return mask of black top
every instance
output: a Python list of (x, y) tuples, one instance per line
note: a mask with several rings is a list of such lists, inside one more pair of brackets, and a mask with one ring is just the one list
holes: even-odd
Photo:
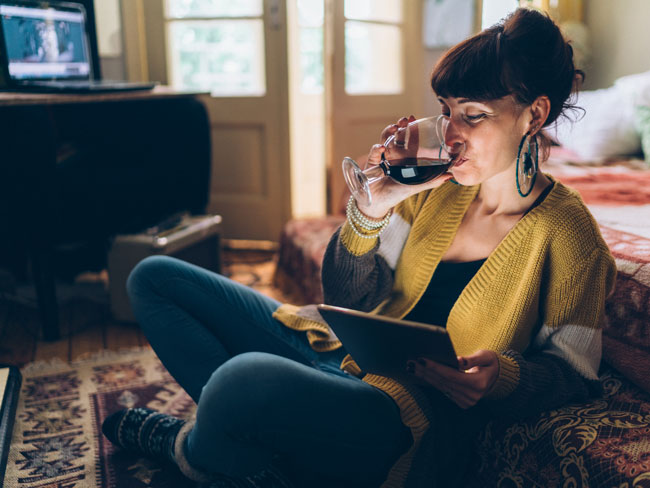
[(482, 259), (477, 261), (463, 262), (449, 262), (441, 261), (438, 265), (427, 288), (418, 303), (404, 319), (419, 322), (437, 325), (445, 327), (449, 313), (463, 290), (482, 265), (487, 259)]
[[(445, 327), (450, 311), (464, 289), (482, 265), (488, 258), (466, 262), (449, 262), (441, 261), (438, 265), (425, 292), (410, 313), (405, 316), (403, 320), (408, 320), (437, 325)], [(552, 182), (540, 195), (524, 214), (525, 215), (542, 202), (554, 186)]]

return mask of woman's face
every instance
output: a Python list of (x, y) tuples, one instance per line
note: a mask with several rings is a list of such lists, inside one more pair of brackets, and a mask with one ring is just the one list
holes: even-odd
[(443, 115), (448, 116), (450, 120), (445, 137), (447, 144), (451, 146), (455, 143), (464, 142), (466, 146), (464, 157), (452, 167), (451, 172), (458, 183), (469, 186), (481, 183), (496, 176), (503, 176), (507, 173), (511, 180), (519, 144), (523, 135), (527, 132), (530, 119), (524, 116), (525, 112), (524, 107), (514, 101), (512, 97), (508, 96), (494, 101), (481, 102), (457, 97), (439, 97)]

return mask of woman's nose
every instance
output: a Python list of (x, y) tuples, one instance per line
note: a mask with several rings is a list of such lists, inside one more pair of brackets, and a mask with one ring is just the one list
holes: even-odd
[(446, 146), (450, 148), (454, 148), (460, 146), (465, 142), (462, 133), (458, 129), (457, 124), (451, 119), (449, 119), (446, 125), (446, 128), (444, 136), (444, 141)]

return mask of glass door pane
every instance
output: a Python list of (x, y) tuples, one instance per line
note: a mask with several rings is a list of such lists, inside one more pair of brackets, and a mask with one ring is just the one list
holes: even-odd
[(345, 93), (352, 95), (387, 95), (403, 93), (403, 5), (402, 0), (345, 0), (344, 6), (345, 28)]
[(374, 21), (394, 23), (401, 23), (403, 15), (402, 12), (402, 0), (346, 0), (344, 7), (344, 16), (348, 19)]
[(345, 87), (346, 93), (355, 95), (368, 94), (392, 94), (401, 93), (403, 88), (402, 79), (402, 35), (400, 27), (392, 25), (347, 21), (345, 28), (345, 42), (346, 46), (345, 63)]
[(323, 93), (324, 74), (323, 41), (324, 4), (323, 0), (296, 0), (300, 58), (300, 92), (306, 94), (318, 94)]
[(221, 17), (241, 17), (245, 16), (260, 17), (263, 13), (263, 7), (262, 0), (166, 0), (168, 17), (172, 18)]
[(170, 23), (168, 33), (171, 86), (182, 89), (209, 91), (216, 96), (261, 96), (265, 94), (264, 53), (264, 37), (262, 20), (253, 19), (249, 20), (233, 20), (177, 21)]

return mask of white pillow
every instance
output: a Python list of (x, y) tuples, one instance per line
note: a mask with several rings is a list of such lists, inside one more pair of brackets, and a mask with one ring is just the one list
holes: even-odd
[(581, 110), (568, 113), (569, 118), (562, 116), (558, 119), (555, 125), (548, 128), (545, 132), (559, 144), (573, 151), (586, 161), (598, 161), (613, 157), (636, 154), (641, 150), (641, 140), (635, 128), (634, 109), (634, 104), (629, 91), (620, 87), (614, 86), (609, 88), (597, 90), (579, 92), (576, 105), (585, 110), (584, 115)]
[(617, 79), (614, 84), (614, 87), (618, 88), (621, 92), (626, 97), (635, 105), (647, 106), (650, 105), (650, 71), (647, 72), (630, 75)]
[(637, 106), (650, 106), (650, 72), (631, 75), (617, 79), (612, 87), (596, 90), (579, 92), (577, 105), (585, 110), (584, 116), (580, 118), (581, 110), (573, 114), (569, 113), (570, 119), (560, 116), (555, 127), (551, 127), (545, 131), (553, 140), (576, 153), (585, 160), (596, 161), (623, 156), (635, 155), (641, 152), (641, 139), (635, 127), (635, 110)]

